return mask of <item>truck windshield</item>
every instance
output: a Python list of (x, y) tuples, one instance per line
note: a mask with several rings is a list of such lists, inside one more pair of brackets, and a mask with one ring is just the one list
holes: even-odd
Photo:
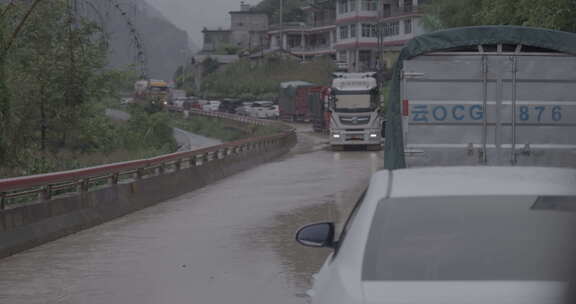
[(375, 214), (366, 249), (363, 270), (363, 280), (374, 281), (456, 281), (467, 280), (562, 281), (573, 275), (571, 266), (576, 255), (575, 229), (576, 219), (576, 209), (569, 206), (576, 206), (576, 197), (496, 196), (476, 197), (441, 197), (389, 199), (381, 201)]
[(334, 108), (336, 112), (360, 112), (373, 111), (375, 108), (375, 101), (374, 94), (369, 91), (353, 91), (347, 92), (341, 91), (337, 91), (334, 95)]

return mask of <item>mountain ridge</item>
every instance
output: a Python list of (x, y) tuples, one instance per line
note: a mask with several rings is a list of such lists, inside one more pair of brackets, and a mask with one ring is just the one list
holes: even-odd
[(95, 6), (106, 18), (104, 27), (110, 38), (109, 67), (124, 68), (128, 66), (133, 66), (139, 70), (137, 55), (140, 50), (136, 46), (133, 33), (127, 23), (132, 23), (143, 46), (142, 50), (147, 60), (147, 70), (150, 78), (159, 78), (167, 80), (171, 80), (174, 73), (180, 65), (184, 64), (190, 53), (190, 41), (187, 32), (177, 27), (155, 7), (144, 0), (117, 0), (120, 9), (116, 8), (110, 1), (99, 1)]

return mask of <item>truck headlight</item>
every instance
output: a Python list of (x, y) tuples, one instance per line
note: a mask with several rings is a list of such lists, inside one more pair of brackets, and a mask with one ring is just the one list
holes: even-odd
[(339, 139), (341, 137), (340, 134), (333, 134), (333, 136), (332, 134), (333, 138)]
[(373, 133), (371, 133), (370, 136), (370, 138), (376, 138), (379, 136), (377, 134)]

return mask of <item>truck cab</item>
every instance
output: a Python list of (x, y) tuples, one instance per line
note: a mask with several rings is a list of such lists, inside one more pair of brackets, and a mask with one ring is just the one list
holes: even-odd
[(378, 106), (380, 101), (380, 96), (376, 80), (373, 73), (335, 73), (330, 93), (329, 108), (331, 113), (330, 128), (330, 144), (334, 150), (340, 150), (347, 146), (365, 146), (370, 150), (380, 150), (382, 143), (381, 129), (382, 119)]
[(147, 80), (142, 79), (135, 82), (134, 89), (134, 99), (135, 103), (139, 104), (145, 107), (148, 111), (155, 112), (163, 109), (167, 105), (168, 105), (170, 89), (167, 82), (160, 80), (153, 79)]

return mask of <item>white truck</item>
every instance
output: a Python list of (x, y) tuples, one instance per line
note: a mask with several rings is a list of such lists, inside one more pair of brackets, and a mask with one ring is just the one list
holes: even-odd
[[(576, 167), (576, 49), (570, 49), (568, 42), (575, 38), (566, 33), (519, 27), (486, 27), (481, 29), (475, 28), (439, 32), (428, 35), (431, 39), (429, 50), (419, 51), (426, 48), (406, 48), (396, 73), (397, 78), (392, 88), (395, 98), (389, 100), (396, 110), (391, 113), (395, 123), (389, 124), (385, 157), (396, 157), (387, 161), (388, 165), (400, 167), (462, 165), (515, 166), (539, 166)], [(467, 43), (439, 49), (432, 49), (435, 44), (446, 46), (457, 35), (471, 39)]]
[(328, 107), (331, 114), (330, 125), (330, 144), (333, 150), (341, 150), (346, 146), (352, 145), (356, 146), (360, 145), (365, 146), (369, 150), (380, 150), (382, 146), (381, 125), (382, 127), (382, 116), (379, 110), (380, 96), (376, 80), (373, 73), (334, 73), (334, 79), (330, 90), (329, 107)]

